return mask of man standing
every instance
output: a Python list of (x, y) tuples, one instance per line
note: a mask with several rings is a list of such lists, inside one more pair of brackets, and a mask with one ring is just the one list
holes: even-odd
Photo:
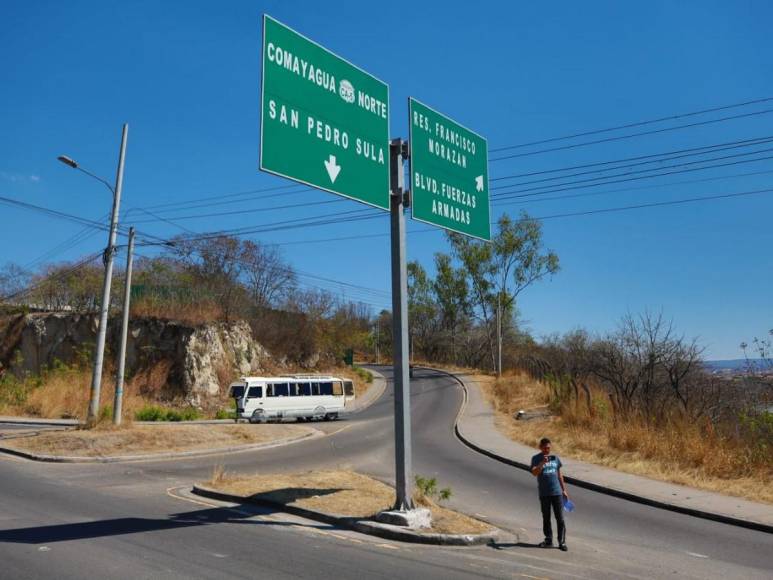
[(544, 541), (539, 544), (540, 547), (548, 548), (553, 546), (553, 539), (551, 519), (551, 507), (556, 518), (558, 530), (558, 547), (563, 551), (567, 551), (566, 540), (566, 532), (563, 514), (563, 497), (568, 497), (561, 469), (562, 465), (561, 460), (555, 455), (551, 455), (551, 442), (547, 437), (540, 440), (540, 452), (531, 458), (531, 472), (538, 480), (538, 485), (543, 523)]

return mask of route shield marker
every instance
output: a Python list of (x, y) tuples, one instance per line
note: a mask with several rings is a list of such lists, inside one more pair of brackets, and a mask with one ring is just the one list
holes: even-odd
[(487, 143), (486, 139), (413, 98), (409, 98), (411, 205), (413, 219), (431, 224), (487, 241), (491, 240)]
[(265, 14), (263, 28), (261, 109), (260, 169), (287, 178), (386, 210), (390, 209), (389, 134), (389, 92), (387, 84)]

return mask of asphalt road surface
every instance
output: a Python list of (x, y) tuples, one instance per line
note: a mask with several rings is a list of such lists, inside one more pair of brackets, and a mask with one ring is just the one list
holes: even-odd
[[(569, 490), (578, 509), (568, 516), (568, 553), (536, 548), (542, 533), (534, 477), (471, 451), (453, 436), (453, 422), (463, 397), (456, 382), (446, 376), (420, 370), (412, 381), (412, 411), (414, 435), (414, 471), (454, 490), (450, 506), (485, 519), (505, 529), (509, 534), (495, 546), (464, 548), (421, 546), (390, 542), (269, 511), (193, 498), (185, 494), (193, 481), (208, 479), (215, 464), (235, 472), (295, 471), (323, 467), (349, 467), (387, 480), (393, 475), (392, 385), (374, 405), (351, 420), (323, 424), (328, 436), (273, 449), (197, 459), (97, 465), (40, 464), (0, 455), (0, 579), (55, 578), (330, 578), (342, 579), (399, 578), (453, 579), (458, 578), (773, 578), (773, 535), (686, 516), (576, 488)], [(378, 369), (389, 377), (389, 368)]]

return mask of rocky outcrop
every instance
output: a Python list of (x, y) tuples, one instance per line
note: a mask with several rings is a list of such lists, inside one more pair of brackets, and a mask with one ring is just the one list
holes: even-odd
[[(245, 321), (232, 324), (212, 324), (198, 327), (188, 336), (183, 349), (184, 353), (182, 382), (189, 397), (198, 397), (219, 394), (222, 382), (228, 382), (236, 376), (250, 375), (260, 370), (261, 362), (265, 362), (269, 356), (263, 347), (253, 340), (249, 325)], [(230, 378), (222, 376), (229, 373), (234, 376)]]
[[(254, 338), (247, 322), (215, 323), (193, 326), (173, 321), (147, 318), (132, 320), (130, 324), (126, 360), (127, 376), (137, 376), (143, 390), (163, 390), (165, 395), (182, 396), (197, 405), (208, 397), (217, 396), (229, 382), (240, 376), (259, 373), (271, 356)], [(67, 313), (23, 314), (6, 320), (0, 326), (0, 370), (17, 374), (38, 374), (60, 362), (67, 364), (83, 363), (90, 364), (92, 350), (96, 341), (98, 318), (94, 315), (79, 315)], [(113, 360), (119, 345), (120, 321), (116, 318), (109, 321), (106, 360)]]

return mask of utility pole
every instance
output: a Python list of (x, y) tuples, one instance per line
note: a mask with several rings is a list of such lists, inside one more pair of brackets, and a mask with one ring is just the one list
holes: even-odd
[(497, 365), (497, 376), (501, 378), (502, 372), (502, 316), (501, 291), (497, 297)]
[(135, 230), (132, 226), (129, 230), (129, 236), (125, 280), (125, 286), (120, 348), (118, 362), (113, 413), (113, 422), (116, 426), (121, 424), (122, 418), (122, 403), (125, 369), (126, 349), (127, 345), (132, 273), (132, 269), (135, 235)]
[(395, 510), (408, 511), (414, 508), (413, 498), (410, 399), (408, 331), (407, 280), (405, 226), (404, 210), (408, 196), (405, 189), (403, 162), (408, 156), (408, 144), (400, 138), (391, 140), (390, 147), (391, 192), (391, 262), (393, 322), (393, 354), (395, 435), (396, 495)]
[(380, 363), (380, 315), (376, 321), (376, 364), (379, 365)]
[(108, 244), (104, 257), (105, 267), (100, 318), (94, 358), (94, 365), (91, 386), (91, 395), (87, 418), (87, 426), (95, 426), (98, 417), (101, 385), (101, 378), (103, 365), (111, 287), (114, 256), (118, 225), (118, 218), (124, 169), (125, 152), (128, 133), (128, 124), (123, 124), (122, 136), (114, 191), (110, 230)]

